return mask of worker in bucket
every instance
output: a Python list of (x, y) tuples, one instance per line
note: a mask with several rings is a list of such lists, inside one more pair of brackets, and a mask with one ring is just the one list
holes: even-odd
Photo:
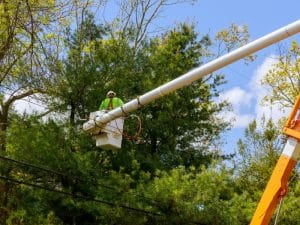
[(103, 100), (99, 108), (99, 110), (111, 110), (118, 107), (123, 105), (123, 101), (120, 98), (116, 97), (116, 93), (113, 91), (108, 91), (106, 97), (107, 98)]

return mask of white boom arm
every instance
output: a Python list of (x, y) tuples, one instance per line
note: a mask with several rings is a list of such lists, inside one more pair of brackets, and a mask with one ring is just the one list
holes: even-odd
[(300, 19), (290, 24), (264, 36), (237, 49), (210, 62), (190, 71), (183, 75), (167, 83), (152, 90), (137, 98), (130, 101), (122, 106), (112, 110), (105, 114), (101, 117), (96, 117), (95, 123), (100, 126), (109, 122), (123, 115), (134, 111), (140, 107), (141, 105), (145, 105), (155, 100), (176, 90), (189, 85), (193, 82), (205, 76), (210, 74), (215, 71), (228, 65), (253, 53), (257, 51), (267, 47), (288, 37), (300, 32)]

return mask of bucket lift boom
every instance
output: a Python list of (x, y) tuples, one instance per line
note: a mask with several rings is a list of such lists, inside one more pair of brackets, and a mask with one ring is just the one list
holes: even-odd
[[(300, 32), (300, 19), (290, 24), (264, 36), (239, 48), (210, 62), (190, 71), (187, 73), (167, 83), (152, 90), (137, 98), (132, 100), (120, 107), (114, 109), (90, 120), (83, 125), (83, 128), (86, 132), (93, 133), (96, 128), (102, 129), (110, 122), (134, 111), (143, 105), (145, 105), (176, 90), (189, 85), (193, 82), (200, 79), (205, 76), (234, 62), (262, 49)], [(280, 198), (286, 193), (288, 179), (294, 167), (299, 156), (300, 148), (300, 121), (298, 125), (300, 101), (298, 97), (297, 102), (284, 130), (284, 131), (289, 137), (268, 184), (263, 195), (251, 222), (251, 225), (267, 225), (269, 222)]]
[(116, 108), (112, 110), (100, 117), (95, 120), (95, 125), (101, 126), (117, 118), (121, 117), (125, 114), (128, 114), (134, 111), (140, 107), (146, 105), (155, 100), (179, 89), (189, 85), (193, 82), (202, 78), (210, 74), (215, 71), (224, 67), (234, 62), (260, 50), (300, 32), (300, 19), (290, 24), (266, 35), (235, 50), (201, 66), (190, 71), (185, 74), (146, 93), (142, 95), (137, 98), (132, 100), (120, 107)]

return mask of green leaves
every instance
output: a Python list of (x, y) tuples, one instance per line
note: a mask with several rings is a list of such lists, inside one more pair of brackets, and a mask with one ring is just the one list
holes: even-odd
[(246, 190), (258, 198), (259, 194), (256, 192), (261, 192), (265, 187), (273, 169), (278, 159), (279, 154), (283, 147), (281, 137), (281, 129), (274, 124), (271, 120), (264, 122), (262, 120), (260, 129), (255, 121), (252, 122), (245, 131), (245, 138), (240, 140), (238, 145), (239, 149), (238, 149), (240, 156), (240, 160), (238, 163), (237, 168), (239, 172), (239, 178), (236, 180), (242, 190)]
[(299, 45), (294, 40), (291, 44), (290, 49), (286, 50), (286, 53), (281, 53), (270, 69), (265, 75), (262, 79), (262, 85), (271, 88), (271, 94), (265, 96), (264, 101), (265, 104), (272, 104), (277, 103), (283, 106), (283, 108), (294, 106), (294, 102), (299, 93), (299, 82), (300, 78), (299, 65)]
[[(216, 116), (229, 107), (225, 102), (217, 103), (213, 100), (218, 96), (220, 87), (225, 81), (222, 75), (213, 74), (206, 80), (200, 80), (176, 92), (155, 101), (136, 112), (141, 119), (142, 131), (137, 141), (129, 138), (137, 132), (137, 123), (131, 118), (126, 118), (122, 149), (117, 152), (105, 151), (94, 146), (94, 139), (81, 131), (82, 120), (91, 112), (97, 110), (107, 90), (113, 90), (126, 102), (183, 74), (207, 61), (207, 57), (219, 55), (223, 49), (228, 51), (248, 41), (248, 27), (233, 25), (217, 34), (217, 40), (221, 51), (213, 53), (212, 42), (207, 35), (200, 36), (193, 25), (183, 23), (161, 34), (146, 36), (143, 29), (129, 25), (122, 30), (115, 31), (113, 25), (98, 25), (92, 16), (83, 9), (79, 23), (69, 28), (63, 33), (50, 29), (32, 38), (30, 31), (19, 28), (14, 31), (22, 42), (15, 42), (5, 56), (12, 60), (0, 70), (0, 74), (10, 69), (0, 82), (19, 95), (18, 87), (33, 94), (38, 90), (46, 90), (47, 94), (43, 99), (51, 110), (57, 113), (55, 119), (41, 119), (36, 115), (17, 115), (5, 107), (4, 93), (0, 94), (2, 113), (7, 111), (6, 118), (0, 118), (0, 123), (7, 124), (0, 135), (7, 138), (5, 155), (28, 164), (1, 163), (1, 171), (6, 177), (34, 184), (18, 186), (7, 181), (1, 181), (0, 187), (3, 191), (1, 212), (8, 212), (1, 219), (9, 224), (51, 224), (55, 225), (72, 224), (213, 224), (237, 225), (249, 223), (257, 201), (275, 163), (281, 147), (278, 128), (270, 121), (264, 122), (260, 131), (256, 122), (251, 123), (245, 132), (245, 138), (239, 141), (239, 164), (232, 168), (220, 161), (222, 153), (218, 143), (220, 134), (230, 126)], [(51, 24), (51, 17), (58, 12), (54, 1), (27, 1), (36, 11), (32, 18), (41, 20), (42, 28)], [(298, 197), (298, 182), (292, 182), (290, 199), (284, 211), (297, 217), (297, 209), (293, 203)], [(282, 61), (273, 72), (284, 70), (292, 74), (297, 72), (297, 59), (290, 56), (286, 62)], [(296, 56), (299, 52), (299, 46), (294, 42), (291, 47), (291, 55)], [(287, 79), (296, 80), (285, 74), (281, 87), (287, 90)], [(43, 15), (38, 11), (49, 3), (49, 11)], [(282, 219), (290, 224), (299, 220), (286, 216)], [(19, 18), (30, 25), (31, 20), (27, 14)], [(18, 5), (12, 5), (9, 16), (15, 15)], [(7, 31), (2, 29), (3, 40), (9, 38)], [(295, 89), (291, 89), (287, 96), (294, 96)], [(1, 3), (0, 14), (4, 12)], [(276, 84), (271, 79), (268, 84)]]

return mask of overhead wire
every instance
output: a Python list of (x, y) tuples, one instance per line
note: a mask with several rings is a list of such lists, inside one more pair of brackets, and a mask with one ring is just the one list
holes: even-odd
[[(86, 201), (90, 201), (111, 206), (112, 207), (118, 207), (137, 212), (147, 214), (158, 216), (164, 216), (164, 215), (150, 211), (125, 205), (115, 203), (103, 200), (82, 195), (71, 193), (65, 191), (54, 189), (48, 187), (19, 180), (4, 176), (0, 176), (0, 179), (9, 181), (13, 183), (20, 184), (36, 188), (69, 196), (74, 198), (81, 199)], [(14, 163), (21, 164), (25, 166), (44, 171), (50, 173), (62, 176), (73, 178), (79, 181), (86, 182), (87, 180), (74, 176), (67, 175), (63, 173), (31, 164), (23, 161), (20, 161), (6, 157), (0, 155), (0, 159), (6, 160)], [(278, 215), (280, 211), (281, 205), (283, 198), (281, 198), (279, 207), (278, 212), (275, 219), (275, 224), (277, 224)], [(118, 131), (125, 137), (130, 137), (127, 135), (117, 126)], [(22, 100), (41, 107), (45, 107), (43, 106), (25, 99)], [(137, 116), (139, 123), (139, 132), (137, 132), (139, 135), (141, 128), (141, 119)], [(116, 189), (102, 184), (97, 186), (99, 186), (110, 189)], [(230, 68), (234, 73), (242, 74), (236, 71)], [(114, 126), (107, 125), (108, 127), (115, 128)], [(128, 139), (135, 139), (137, 135), (134, 135), (133, 138)], [(111, 131), (110, 129), (106, 131)], [(244, 78), (243, 76), (240, 77)], [(145, 196), (139, 196), (144, 197)], [(152, 200), (154, 199), (149, 199)]]
[[(22, 180), (18, 180), (10, 177), (0, 175), (0, 179), (5, 180), (9, 182), (21, 185), (23, 185), (47, 191), (61, 194), (72, 197), (73, 198), (82, 199), (82, 200), (95, 202), (101, 204), (105, 204), (111, 207), (118, 207), (123, 208), (126, 210), (133, 211), (147, 215), (157, 216), (166, 218), (166, 215), (143, 209), (139, 208), (136, 208), (128, 205), (120, 204), (115, 203), (101, 199), (90, 197), (83, 195), (72, 193), (66, 191), (50, 188), (46, 186), (41, 185), (28, 182)], [(76, 178), (73, 176), (67, 175), (60, 172), (34, 165), (24, 162), (9, 158), (8, 157), (0, 156), (0, 159), (10, 161), (19, 164), (37, 169), (38, 169), (49, 172), (59, 175), (69, 176), (72, 178)], [(131, 193), (131, 194), (141, 198), (153, 201), (157, 203), (163, 204), (163, 202), (157, 201), (153, 199), (145, 197), (146, 196), (141, 195), (137, 195), (133, 193)], [(192, 221), (185, 221), (189, 224), (199, 224), (198, 222)], [(114, 187), (108, 186), (98, 185), (110, 189)], [(86, 181), (87, 180), (76, 177), (77, 179), (82, 181)]]
[[(29, 167), (42, 171), (49, 173), (50, 173), (64, 177), (68, 177), (79, 181), (84, 183), (88, 183), (87, 182), (92, 184), (95, 186), (104, 188), (114, 192), (117, 194), (125, 193), (123, 192), (125, 191), (120, 191), (115, 187), (107, 185), (102, 184), (97, 181), (93, 179), (91, 180), (87, 179), (83, 179), (79, 177), (67, 174), (57, 171), (47, 168), (41, 166), (35, 165), (32, 164), (27, 162), (21, 161), (0, 155), (0, 160), (4, 160), (7, 161), (24, 166)], [(147, 197), (143, 195), (138, 194), (133, 192), (134, 193), (130, 193), (131, 195), (150, 201), (157, 204), (159, 203), (162, 204), (162, 202)]]
[(72, 193), (56, 189), (54, 189), (44, 186), (23, 181), (0, 175), (0, 179), (8, 181), (17, 184), (21, 185), (20, 184), (28, 186), (35, 188), (42, 189), (48, 191), (57, 193), (69, 196), (75, 198), (82, 199), (86, 201), (90, 201), (102, 204), (105, 204), (112, 207), (118, 207), (123, 208), (127, 210), (135, 211), (140, 213), (153, 215), (158, 216), (164, 216), (162, 214), (146, 210), (139, 208), (132, 207), (127, 205), (113, 203), (113, 202), (103, 200), (86, 196)]
[[(69, 177), (77, 180), (82, 182), (86, 182), (88, 181), (81, 178), (72, 176), (56, 171), (50, 169), (35, 165), (22, 161), (20, 161), (6, 157), (0, 155), (0, 159), (12, 162), (21, 165), (29, 167), (43, 171), (57, 175), (62, 176)], [(137, 137), (136, 136), (140, 134), (141, 130), (141, 121), (139, 117), (137, 116), (139, 123), (139, 131), (132, 137), (128, 135), (127, 135), (118, 127), (117, 126), (118, 131), (128, 139), (133, 140)], [(95, 184), (95, 182), (97, 181), (93, 180), (93, 184), (101, 187), (104, 188), (116, 191), (119, 193), (121, 192), (117, 190), (117, 188), (100, 184), (99, 183)], [(45, 107), (41, 105), (31, 101), (24, 99), (22, 99), (22, 100), (32, 104), (42, 107), (46, 108)], [(135, 195), (138, 197), (156, 202), (154, 199), (148, 198), (144, 196), (140, 195)], [(11, 89), (7, 87), (3, 86), (2, 87), (4, 88), (11, 91)], [(6, 94), (10, 95), (12, 94), (5, 91), (2, 91)], [(106, 125), (109, 127), (115, 128), (114, 126)], [(114, 132), (115, 131), (109, 130), (106, 131)]]
[[(89, 201), (110, 206), (111, 207), (117, 207), (122, 208), (128, 211), (133, 211), (137, 213), (141, 213), (145, 215), (157, 216), (160, 217), (164, 218), (165, 223), (163, 224), (166, 224), (166, 216), (165, 214), (157, 213), (152, 211), (134, 207), (122, 204), (119, 204), (108, 201), (90, 197), (82, 195), (72, 193), (60, 190), (54, 189), (44, 186), (24, 181), (19, 180), (12, 178), (0, 175), (0, 179), (13, 183), (21, 185), (29, 186), (30, 187), (40, 189), (51, 192), (57, 193), (71, 197), (77, 199), (81, 199), (85, 201)], [(184, 221), (188, 224), (203, 224), (198, 222), (194, 221)]]
[(67, 175), (63, 173), (47, 168), (35, 165), (27, 162), (21, 161), (7, 157), (3, 156), (0, 155), (0, 159), (3, 160), (5, 160), (17, 164), (29, 167), (50, 173), (61, 176), (68, 177), (84, 182), (87, 182), (87, 180), (74, 176)]

